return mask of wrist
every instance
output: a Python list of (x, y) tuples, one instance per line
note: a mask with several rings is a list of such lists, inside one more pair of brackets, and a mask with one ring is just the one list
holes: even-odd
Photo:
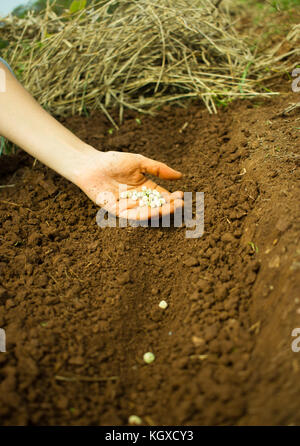
[(61, 174), (64, 176), (75, 184), (80, 187), (82, 186), (82, 180), (85, 176), (87, 172), (91, 171), (96, 165), (99, 166), (99, 161), (101, 164), (101, 159), (104, 155), (104, 153), (87, 144), (82, 143), (79, 147), (74, 148), (73, 146), (71, 156), (72, 160), (67, 167), (66, 172)]

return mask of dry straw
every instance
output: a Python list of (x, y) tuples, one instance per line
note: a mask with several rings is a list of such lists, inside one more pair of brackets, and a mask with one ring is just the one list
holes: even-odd
[(101, 4), (97, 4), (71, 15), (68, 11), (58, 17), (49, 6), (44, 12), (38, 15), (29, 14), (23, 19), (11, 16), (4, 19), (0, 35), (11, 43), (3, 54), (8, 60), (25, 86), (43, 106), (56, 115), (62, 116), (100, 109), (113, 121), (109, 112), (112, 107), (119, 106), (121, 122), (126, 107), (139, 111), (151, 113), (163, 104), (176, 101), (182, 102), (187, 98), (201, 98), (210, 112), (216, 112), (216, 99), (222, 97), (230, 100), (235, 97), (261, 94), (257, 87), (259, 79), (266, 77), (266, 67), (275, 62), (276, 55), (271, 52), (266, 56), (259, 55), (252, 51), (235, 29), (232, 17), (224, 8), (217, 7), (212, 1), (206, 0), (112, 0)]

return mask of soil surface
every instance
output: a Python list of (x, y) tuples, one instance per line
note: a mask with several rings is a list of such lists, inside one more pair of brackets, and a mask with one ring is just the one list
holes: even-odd
[[(166, 107), (155, 117), (142, 116), (129, 111), (119, 131), (111, 134), (109, 121), (101, 114), (66, 119), (64, 123), (80, 137), (101, 150), (116, 150), (140, 153), (167, 163), (185, 174), (175, 185), (160, 182), (172, 190), (205, 192), (205, 224), (203, 237), (196, 239), (186, 239), (186, 228), (99, 228), (96, 223), (97, 207), (75, 186), (23, 153), (14, 157), (14, 168), (1, 157), (1, 185), (15, 184), (0, 190), (0, 327), (6, 330), (7, 353), (0, 353), (0, 425), (127, 425), (129, 415), (138, 415), (146, 425), (279, 425), (300, 424), (300, 353), (292, 351), (292, 330), (300, 325), (299, 167), (300, 125), (299, 108), (284, 115), (280, 114), (290, 103), (299, 101), (299, 96), (290, 90), (279, 97), (263, 100), (238, 100), (211, 117), (200, 105), (194, 104), (187, 109)], [(155, 354), (155, 361), (147, 366), (142, 355), (149, 350)], [(158, 305), (161, 300), (168, 301), (168, 309), (162, 310)]]

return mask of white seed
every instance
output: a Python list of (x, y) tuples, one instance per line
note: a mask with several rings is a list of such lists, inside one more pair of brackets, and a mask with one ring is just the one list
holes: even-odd
[(162, 309), (166, 309), (168, 307), (168, 303), (165, 301), (163, 300), (159, 303), (159, 307)]
[(147, 190), (146, 186), (142, 186), (142, 190), (137, 190), (122, 192), (120, 194), (120, 198), (130, 198), (135, 201), (139, 201), (139, 205), (140, 207), (147, 206), (154, 208), (163, 206), (166, 202), (165, 198), (161, 195), (159, 191), (150, 189), (149, 187)]
[(152, 363), (155, 359), (155, 355), (151, 352), (148, 352), (143, 355), (144, 362), (146, 362), (148, 364)]
[(139, 417), (135, 415), (130, 415), (132, 416), (129, 416), (128, 420), (128, 424), (133, 425), (141, 425), (142, 423), (142, 419)]

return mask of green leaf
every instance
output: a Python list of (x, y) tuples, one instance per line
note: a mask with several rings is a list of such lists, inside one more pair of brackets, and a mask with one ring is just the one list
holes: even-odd
[(73, 0), (70, 6), (69, 11), (72, 14), (82, 10), (85, 9), (86, 5), (86, 0)]

